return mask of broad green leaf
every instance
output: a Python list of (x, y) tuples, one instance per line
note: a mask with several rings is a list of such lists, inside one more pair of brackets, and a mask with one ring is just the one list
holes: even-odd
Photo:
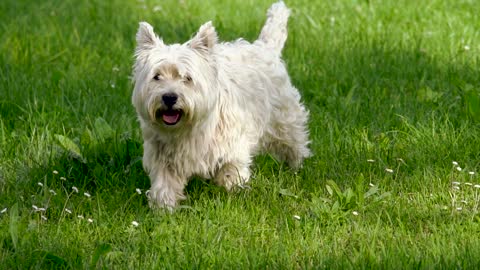
[(99, 117), (95, 121), (94, 128), (95, 126), (95, 133), (101, 141), (102, 140), (107, 139), (113, 137), (115, 133), (114, 131), (111, 127), (104, 119)]
[(69, 138), (62, 135), (56, 134), (54, 136), (60, 145), (61, 146), (66, 150), (70, 152), (72, 155), (81, 160), (83, 160), (83, 157), (81, 153), (80, 149), (77, 144), (76, 144), (70, 139)]

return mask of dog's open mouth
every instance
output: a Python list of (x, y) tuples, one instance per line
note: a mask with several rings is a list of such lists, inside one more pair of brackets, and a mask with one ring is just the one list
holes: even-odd
[(182, 110), (166, 109), (168, 110), (157, 110), (156, 113), (156, 119), (162, 119), (165, 124), (168, 125), (173, 125), (177, 124), (180, 120), (183, 113)]

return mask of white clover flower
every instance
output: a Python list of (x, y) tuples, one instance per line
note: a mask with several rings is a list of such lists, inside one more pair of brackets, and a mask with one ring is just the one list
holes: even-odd
[(131, 223), (134, 227), (138, 227), (139, 225), (140, 224), (136, 221), (132, 221)]
[(42, 220), (47, 221), (47, 217), (43, 215), (41, 215)]
[(474, 188), (480, 188), (480, 184), (476, 184), (475, 183)]
[(458, 166), (457, 168), (456, 166), (457, 171), (462, 171), (462, 168)]
[(8, 208), (5, 208), (1, 210), (0, 213), (1, 214), (3, 214), (7, 212)]
[(458, 166), (458, 162), (454, 161), (452, 161), (452, 163), (454, 166)]
[(72, 214), (72, 211), (70, 209), (66, 208), (65, 207), (65, 212), (69, 213), (67, 214)]
[(66, 179), (66, 178), (62, 176), (61, 178), (60, 176), (60, 180), (61, 180), (65, 181)]
[(57, 194), (54, 190), (50, 189), (49, 192), (54, 195), (58, 195)]
[(386, 168), (385, 171), (389, 173), (393, 173), (395, 171), (392, 169)]
[(53, 174), (59, 175), (57, 174), (60, 173), (56, 170), (53, 170)]
[(372, 159), (367, 159), (367, 162), (372, 163), (374, 163), (376, 161)]
[(301, 220), (301, 217), (297, 215), (294, 215), (293, 218), (297, 220)]
[(93, 223), (95, 221), (93, 219), (89, 218), (86, 220), (90, 223)]
[(136, 193), (141, 194), (142, 194), (142, 191), (138, 188), (136, 188)]
[(359, 214), (357, 211), (353, 211), (352, 214), (356, 216), (360, 215)]
[(42, 187), (44, 186), (43, 183), (39, 182), (37, 184)]
[(476, 173), (473, 171), (469, 171), (470, 176), (471, 175), (474, 175)]
[(72, 189), (75, 193), (79, 193), (79, 191), (77, 187), (73, 186)]
[(89, 193), (85, 192), (84, 191), (84, 196), (87, 196), (85, 197), (90, 198), (91, 196)]

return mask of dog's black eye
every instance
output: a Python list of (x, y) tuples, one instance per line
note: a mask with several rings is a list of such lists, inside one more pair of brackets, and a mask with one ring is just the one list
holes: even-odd
[(192, 82), (192, 78), (188, 75), (187, 74), (184, 78), (184, 81), (188, 83), (191, 83)]
[(159, 81), (160, 80), (160, 76), (161, 75), (157, 74), (153, 77), (154, 80)]

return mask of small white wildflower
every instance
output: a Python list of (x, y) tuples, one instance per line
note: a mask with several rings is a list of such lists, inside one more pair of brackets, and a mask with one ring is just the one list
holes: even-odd
[(65, 181), (66, 179), (66, 178), (62, 176), (61, 178), (60, 176), (60, 180), (61, 180)]
[(93, 223), (94, 220), (90, 218), (89, 218), (86, 220), (90, 223)]
[(460, 187), (458, 186), (453, 186), (453, 189), (460, 190)]
[(85, 197), (90, 198), (91, 196), (89, 193), (85, 192), (84, 191), (84, 196), (87, 196)]
[(32, 207), (36, 212), (38, 209), (39, 208), (35, 205), (32, 205)]
[(41, 215), (41, 218), (45, 221), (47, 221), (47, 217), (46, 217), (43, 215)]
[(57, 170), (53, 170), (53, 174), (56, 174), (56, 176), (59, 172)]
[(132, 221), (131, 223), (134, 227), (138, 227), (139, 225), (140, 224), (136, 221)]
[(457, 168), (456, 166), (457, 171), (462, 171), (462, 168), (458, 166)]
[(142, 191), (138, 188), (136, 188), (136, 192), (139, 194), (142, 194)]
[(454, 161), (452, 161), (452, 163), (454, 166), (458, 166), (458, 162)]
[(452, 182), (452, 185), (460, 185), (460, 182)]
[(39, 182), (37, 184), (42, 187), (44, 186), (43, 183)]
[(474, 185), (473, 184), (469, 182), (466, 182), (465, 185), (470, 186)]
[(84, 219), (83, 215), (78, 215), (77, 217), (80, 219)]
[(476, 184), (475, 183), (474, 188), (480, 188), (480, 184)]
[(395, 171), (392, 169), (386, 168), (385, 171), (389, 173), (393, 173)]
[(469, 45), (465, 45), (464, 48), (465, 52), (466, 51), (470, 50), (470, 46)]
[(476, 173), (473, 171), (469, 171), (470, 176), (471, 175), (474, 175)]
[(77, 187), (73, 186), (72, 189), (75, 193), (79, 193), (79, 191)]
[(376, 161), (372, 159), (367, 159), (367, 162), (372, 163), (374, 163)]
[(1, 214), (5, 213), (5, 212), (9, 209), (5, 208), (1, 210), (0, 213)]
[(54, 190), (50, 189), (49, 192), (54, 195), (58, 195), (57, 194)]
[(356, 216), (360, 215), (359, 214), (357, 211), (353, 211), (352, 214)]
[(462, 211), (463, 208), (461, 207), (457, 207), (456, 210), (458, 211)]
[(294, 215), (293, 218), (297, 220), (301, 220), (301, 217), (297, 215)]
[(371, 187), (374, 187), (374, 184), (373, 183), (369, 183), (370, 188)]
[(65, 212), (69, 213), (67, 214), (72, 214), (72, 211), (70, 209), (66, 208), (65, 207)]

